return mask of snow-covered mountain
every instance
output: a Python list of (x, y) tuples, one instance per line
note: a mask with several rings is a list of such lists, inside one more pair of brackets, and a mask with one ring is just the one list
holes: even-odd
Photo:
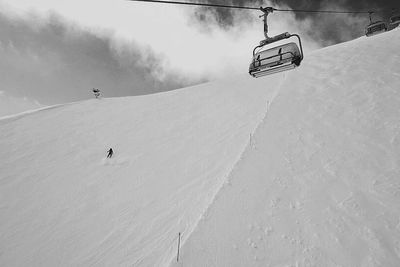
[[(56, 106), (0, 120), (0, 264), (6, 266), (368, 266), (399, 266), (400, 259), (400, 54), (398, 49), (400, 30), (394, 31), (368, 38), (362, 38), (320, 50), (306, 57), (299, 69), (254, 80), (246, 74), (229, 81), (219, 81), (165, 93), (135, 97), (93, 100)], [(182, 234), (179, 261), (176, 262), (178, 232)], [(106, 152), (111, 146), (115, 153), (112, 159), (105, 159)]]

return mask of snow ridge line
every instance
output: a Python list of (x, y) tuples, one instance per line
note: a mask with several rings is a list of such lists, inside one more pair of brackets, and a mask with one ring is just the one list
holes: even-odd
[[(266, 110), (261, 117), (261, 118), (254, 128), (250, 133), (250, 137), (248, 141), (244, 147), (241, 153), (239, 153), (238, 157), (233, 164), (225, 176), (225, 180), (224, 180), (216, 191), (210, 202), (206, 207), (199, 217), (190, 231), (186, 233), (181, 231), (180, 249), (182, 252), (182, 249), (185, 245), (186, 241), (190, 238), (191, 234), (196, 230), (198, 226), (201, 221), (209, 211), (215, 202), (224, 187), (229, 184), (230, 179), (231, 175), (236, 168), (239, 162), (241, 162), (245, 153), (255, 148), (255, 145), (253, 137), (256, 132), (257, 132), (259, 128), (266, 120), (270, 106), (273, 102), (276, 97), (279, 93), (286, 78), (286, 74), (282, 80), (278, 87), (275, 94), (271, 98), (267, 100), (266, 105)], [(169, 264), (166, 266), (172, 266), (175, 262), (176, 255), (172, 255)], [(182, 238), (183, 235), (186, 238)]]

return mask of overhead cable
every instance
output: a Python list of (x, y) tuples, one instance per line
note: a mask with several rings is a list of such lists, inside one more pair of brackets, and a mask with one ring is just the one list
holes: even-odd
[[(203, 3), (187, 2), (173, 1), (151, 0), (129, 0), (127, 1), (146, 2), (154, 3), (173, 4), (185, 5), (200, 6), (208, 7), (223, 8), (239, 9), (256, 10), (260, 10), (264, 9), (260, 7), (238, 6), (227, 5), (213, 4)], [(374, 13), (374, 11), (348, 11), (326, 10), (317, 10), (295, 9), (280, 9), (272, 8), (270, 9), (274, 11), (284, 12), (288, 12), (311, 13), (321, 13), (344, 14), (363, 14)]]

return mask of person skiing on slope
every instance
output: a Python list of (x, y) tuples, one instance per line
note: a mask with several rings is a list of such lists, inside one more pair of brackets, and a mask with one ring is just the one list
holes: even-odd
[(106, 152), (108, 152), (107, 157), (107, 158), (111, 158), (113, 155), (113, 149), (111, 148)]

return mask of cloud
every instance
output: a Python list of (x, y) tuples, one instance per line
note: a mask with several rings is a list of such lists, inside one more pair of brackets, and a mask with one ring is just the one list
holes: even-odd
[[(77, 100), (91, 97), (90, 90), (93, 86), (100, 88), (106, 96), (118, 96), (146, 94), (174, 89), (209, 80), (224, 79), (242, 73), (246, 75), (253, 49), (263, 37), (263, 24), (259, 16), (262, 12), (212, 8), (205, 8), (125, 1), (103, 0), (70, 1), (54, 0), (0, 0), (0, 72), (2, 82), (0, 89), (17, 96), (26, 96), (38, 99), (41, 103), (50, 104)], [(368, 20), (365, 16), (346, 15), (314, 15), (286, 12), (275, 12), (268, 17), (270, 36), (284, 32), (297, 33), (301, 35), (306, 53), (321, 46), (352, 39), (363, 34), (363, 29)], [(239, 1), (229, 0), (221, 2), (216, 0), (204, 2), (252, 6), (268, 6), (296, 8), (329, 9), (348, 9), (364, 8), (359, 4), (341, 0), (333, 5), (328, 1)]]
[(26, 16), (22, 19), (18, 17), (9, 17), (0, 13), (0, 70), (0, 76), (1, 82), (0, 89), (12, 95), (32, 97), (46, 104), (74, 101), (90, 97), (90, 88), (95, 87), (101, 88), (105, 96), (120, 96), (146, 94), (174, 89), (186, 85), (187, 81), (177, 73), (164, 71), (163, 65), (167, 60), (163, 55), (155, 54), (151, 48), (141, 47), (133, 42), (125, 42), (123, 46), (116, 43), (112, 40), (113, 32), (103, 30), (95, 33), (82, 29), (79, 25), (72, 23), (53, 13), (48, 15), (45, 19), (32, 15)]
[[(212, 23), (208, 31), (201, 30), (190, 18), (187, 7), (167, 6), (144, 3), (134, 4), (128, 1), (117, 2), (107, 0), (91, 1), (53, 1), (41, 0), (33, 1), (16, 0), (0, 4), (0, 30), (4, 33), (0, 36), (2, 59), (0, 69), (5, 76), (2, 89), (16, 95), (31, 95), (37, 97), (43, 103), (50, 104), (76, 100), (89, 97), (88, 90), (93, 87), (100, 87), (107, 96), (137, 95), (169, 90), (209, 80), (224, 78), (247, 72), (253, 46), (257, 43), (262, 35), (252, 19), (243, 19), (243, 23), (238, 27), (223, 29)], [(249, 14), (242, 13), (243, 18)]]
[[(333, 14), (311, 13), (303, 13), (291, 13), (296, 24), (301, 24), (302, 26), (298, 27), (300, 34), (308, 36), (320, 45), (325, 46), (353, 39), (363, 35), (365, 26), (369, 24), (369, 18), (368, 14)], [(326, 0), (322, 1), (306, 1), (290, 0), (252, 1), (248, 0), (240, 1), (203, 0), (202, 3), (248, 6), (252, 7), (267, 6), (272, 6), (276, 8), (284, 8), (306, 10), (325, 10), (348, 11), (368, 11), (373, 10), (377, 11), (373, 16), (373, 20), (383, 19), (387, 21), (394, 7), (400, 11), (400, 2), (397, 0), (389, 0), (377, 1), (367, 0), (363, 1), (349, 0), (330, 1)], [(192, 15), (203, 27), (207, 27), (210, 17), (212, 15), (220, 28), (228, 28), (235, 27), (243, 21), (235, 19), (239, 13), (246, 12), (233, 9), (199, 7), (195, 10)], [(269, 16), (271, 25), (274, 23), (277, 16), (285, 16), (286, 12), (274, 12), (275, 17)], [(303, 26), (309, 24), (309, 29)], [(276, 20), (281, 24), (281, 20)], [(289, 30), (294, 27), (288, 27)]]
[[(109, 96), (131, 95), (158, 92), (186, 86), (204, 81), (225, 78), (242, 73), (247, 73), (253, 47), (263, 38), (262, 27), (257, 12), (244, 12), (232, 13), (232, 18), (235, 22), (235, 27), (220, 27), (214, 16), (207, 15), (208, 28), (200, 27), (197, 19), (193, 19), (190, 7), (121, 1), (98, 0), (76, 1), (57, 1), (39, 0), (35, 1), (15, 0), (2, 5), (1, 27), (7, 31), (0, 40), (6, 48), (3, 54), (12, 64), (9, 70), (7, 89), (23, 95), (36, 93), (43, 103), (53, 103), (58, 98), (62, 102), (88, 98), (87, 90), (93, 87), (100, 87)], [(4, 60), (0, 67), (6, 69)], [(24, 74), (18, 78), (19, 73)]]
[[(364, 35), (365, 28), (369, 23), (369, 14), (336, 14), (314, 13), (295, 13), (296, 20), (301, 21), (306, 19), (310, 20), (313, 27), (306, 32), (315, 40), (318, 41), (321, 45), (325, 46), (337, 43), (351, 40)], [(293, 9), (316, 10), (353, 11), (362, 12), (373, 10), (377, 12), (373, 16), (373, 20), (384, 19), (382, 20), (387, 20), (390, 14), (392, 7), (398, 6), (397, 1), (388, 0), (378, 1), (354, 1), (348, 0), (330, 1), (326, 0), (322, 1), (303, 1), (285, 0), (283, 1), (274, 1), (274, 3), (284, 4)]]

